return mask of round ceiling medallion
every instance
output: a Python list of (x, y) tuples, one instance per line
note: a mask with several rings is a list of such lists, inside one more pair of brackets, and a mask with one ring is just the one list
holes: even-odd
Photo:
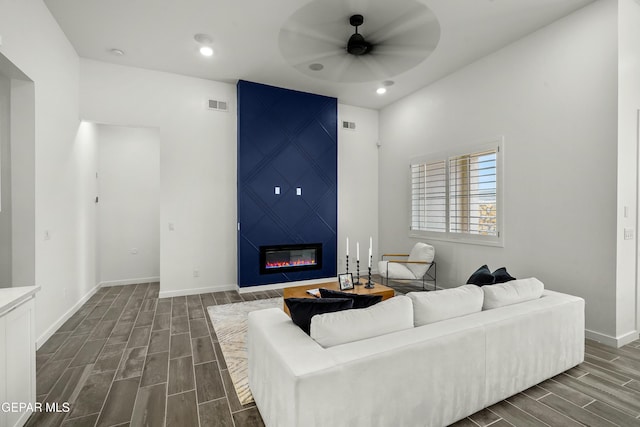
[[(314, 0), (291, 15), (279, 32), (279, 48), (286, 61), (297, 70), (309, 76), (335, 82), (365, 82), (386, 80), (415, 67), (427, 58), (437, 46), (440, 36), (440, 26), (436, 17), (428, 7), (415, 0), (372, 0), (365, 2), (354, 0)], [(314, 68), (313, 64), (323, 64), (321, 71)]]

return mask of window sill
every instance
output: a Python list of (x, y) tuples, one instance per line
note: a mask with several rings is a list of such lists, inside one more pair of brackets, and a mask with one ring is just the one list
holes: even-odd
[(463, 244), (485, 246), (505, 248), (504, 237), (488, 239), (469, 237), (470, 236), (453, 237), (449, 235), (444, 236), (426, 232), (409, 231), (409, 237), (418, 239), (438, 241)]

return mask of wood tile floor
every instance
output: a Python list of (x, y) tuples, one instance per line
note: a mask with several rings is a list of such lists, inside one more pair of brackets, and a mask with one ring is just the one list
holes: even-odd
[[(70, 413), (39, 413), (32, 416), (26, 425), (75, 427), (146, 426), (186, 427), (225, 426), (232, 427), (263, 426), (262, 419), (254, 404), (242, 406), (238, 401), (215, 334), (206, 311), (206, 306), (281, 296), (279, 291), (261, 291), (243, 294), (231, 291), (172, 298), (158, 298), (159, 284), (154, 283), (102, 288), (69, 319), (37, 352), (37, 393), (39, 402), (70, 402)], [(456, 427), (495, 426), (640, 426), (640, 340), (618, 350), (587, 340), (585, 363), (456, 423)], [(398, 293), (421, 289), (421, 285), (392, 283)]]

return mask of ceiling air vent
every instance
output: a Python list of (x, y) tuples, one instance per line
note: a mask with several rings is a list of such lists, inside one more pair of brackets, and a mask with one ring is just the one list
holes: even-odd
[(356, 129), (356, 125), (355, 122), (353, 122), (343, 121), (342, 124), (343, 129), (355, 130)]
[(208, 109), (212, 110), (221, 111), (228, 111), (228, 103), (225, 101), (213, 100), (209, 99), (211, 100), (208, 100)]

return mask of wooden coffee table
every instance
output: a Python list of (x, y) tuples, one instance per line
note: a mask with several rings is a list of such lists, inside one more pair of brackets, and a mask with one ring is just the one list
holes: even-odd
[[(307, 285), (284, 288), (283, 291), (283, 298), (317, 298), (305, 292), (310, 289), (322, 288), (340, 291), (339, 284), (337, 280), (323, 283), (318, 283), (311, 285)], [(369, 289), (364, 286), (365, 281), (361, 280), (364, 285), (357, 285), (351, 290), (341, 291), (347, 293), (370, 295), (381, 295), (383, 300), (391, 298), (396, 294), (392, 288), (374, 282), (374, 287)], [(286, 302), (283, 306), (283, 309), (287, 315), (290, 315)]]

